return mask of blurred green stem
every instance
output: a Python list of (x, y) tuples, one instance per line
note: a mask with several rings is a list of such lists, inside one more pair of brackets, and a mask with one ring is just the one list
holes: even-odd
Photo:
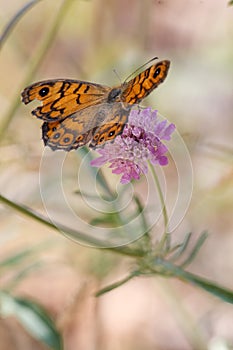
[(8, 206), (24, 215), (25, 215), (36, 221), (41, 223), (53, 229), (54, 229), (60, 233), (61, 231), (65, 234), (67, 234), (77, 238), (77, 239), (86, 244), (90, 244), (92, 247), (99, 248), (116, 252), (120, 254), (129, 256), (134, 257), (141, 257), (145, 254), (141, 249), (131, 248), (127, 246), (115, 247), (108, 247), (108, 243), (90, 236), (88, 234), (75, 230), (74, 230), (59, 223), (54, 223), (42, 215), (32, 211), (32, 210), (16, 203), (8, 199), (0, 194), (0, 202)]
[(148, 269), (153, 273), (159, 274), (165, 277), (176, 277), (183, 281), (199, 287), (203, 289), (229, 303), (233, 304), (233, 291), (230, 290), (224, 287), (219, 286), (217, 283), (210, 281), (206, 279), (193, 274), (185, 270), (178, 266), (177, 266), (166, 260), (159, 259), (155, 259), (154, 262), (149, 264)]
[(167, 231), (168, 225), (168, 216), (164, 198), (163, 194), (158, 177), (156, 173), (155, 168), (150, 162), (148, 162), (150, 170), (152, 174), (154, 181), (156, 185), (159, 196), (160, 202), (161, 204), (164, 221), (164, 233), (160, 241), (158, 247), (158, 249), (161, 253), (164, 249), (164, 246), (166, 246), (166, 251), (169, 251), (170, 249), (171, 242), (170, 241), (170, 235)]
[(159, 280), (159, 285), (162, 289), (162, 298), (164, 298), (166, 302), (168, 302), (171, 308), (172, 314), (178, 322), (192, 349), (204, 350), (208, 349), (206, 340), (201, 328), (195, 321), (191, 313), (186, 309), (183, 301), (180, 295), (176, 293), (176, 292), (169, 281), (162, 279)]
[(14, 28), (15, 26), (24, 14), (32, 7), (41, 1), (42, 0), (31, 0), (19, 10), (7, 24), (0, 37), (0, 51), (4, 43), (7, 39), (11, 32)]
[[(23, 87), (29, 84), (37, 70), (44, 58), (53, 41), (60, 26), (65, 16), (71, 5), (74, 0), (64, 0), (50, 28), (46, 32), (46, 37), (41, 38), (41, 43), (32, 57), (28, 65), (28, 69), (25, 77), (21, 85)], [(20, 104), (20, 91), (17, 91), (15, 95), (10, 104), (10, 107), (6, 114), (2, 119), (0, 131), (0, 141), (4, 135), (6, 130), (12, 119), (17, 109)]]
[(216, 283), (188, 272), (166, 260), (158, 258), (152, 260), (152, 259), (147, 260), (146, 258), (142, 257), (143, 263), (139, 269), (130, 273), (127, 277), (104, 288), (97, 292), (98, 297), (99, 296), (118, 287), (134, 277), (139, 276), (153, 276), (157, 275), (168, 278), (175, 277), (185, 282), (196, 286), (229, 303), (233, 304), (233, 291), (221, 286)]
[[(107, 181), (101, 168), (95, 168), (90, 166), (90, 172), (92, 175), (94, 180), (96, 179), (98, 183), (102, 188), (105, 192), (109, 199), (110, 200), (115, 199), (116, 196), (109, 185)], [(81, 158), (88, 157), (89, 164), (93, 159), (93, 158), (92, 154), (87, 146), (83, 146), (85, 147), (81, 147), (78, 151), (78, 154), (81, 155)]]
[[(115, 224), (120, 227), (124, 229), (124, 225), (125, 223), (120, 214), (119, 209), (116, 204), (115, 201), (117, 197), (118, 193), (114, 192), (108, 182), (104, 173), (101, 168), (94, 168), (90, 166), (89, 168), (90, 172), (92, 175), (94, 180), (99, 184), (106, 194), (106, 196), (109, 198), (104, 200), (109, 200), (109, 204), (111, 205), (114, 210), (115, 216), (114, 215)], [(141, 216), (143, 230), (148, 239), (148, 226), (143, 210), (143, 207), (138, 197), (139, 196), (134, 196), (133, 198), (137, 207), (137, 214)], [(78, 154), (83, 158), (88, 157), (89, 164), (93, 159), (92, 152), (91, 153), (87, 146), (83, 147), (78, 150)], [(150, 243), (149, 242), (147, 238), (147, 243)]]

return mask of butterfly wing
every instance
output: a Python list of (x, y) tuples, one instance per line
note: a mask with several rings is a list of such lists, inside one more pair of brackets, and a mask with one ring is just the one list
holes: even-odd
[(90, 143), (90, 147), (95, 147), (103, 145), (107, 141), (112, 140), (123, 131), (124, 127), (127, 122), (129, 113), (133, 104), (137, 104), (161, 83), (166, 78), (170, 64), (166, 59), (153, 65), (139, 74), (134, 78), (118, 87), (112, 88), (98, 84), (75, 80), (59, 79), (43, 81), (33, 84), (25, 88), (22, 94), (22, 101), (27, 104), (34, 100), (42, 101), (42, 105), (33, 110), (32, 114), (43, 120), (42, 131), (42, 136), (45, 144), (54, 150), (59, 149), (69, 151)]
[(93, 148), (104, 145), (105, 142), (114, 140), (115, 138), (123, 132), (126, 122), (127, 124), (129, 114), (132, 106), (121, 103), (106, 104), (105, 120), (95, 128), (91, 143), (88, 145)]
[(51, 122), (61, 120), (74, 113), (85, 108), (102, 102), (110, 90), (109, 87), (84, 81), (61, 79), (56, 79), (54, 80), (50, 80), (38, 82), (25, 88), (22, 93), (22, 101), (27, 104), (34, 100), (42, 101), (42, 105), (33, 110), (32, 114), (41, 119), (47, 122)]
[[(165, 60), (153, 65), (139, 74), (134, 78), (127, 82), (123, 84), (123, 90), (121, 96), (121, 100), (130, 104), (136, 104), (138, 103), (152, 92), (157, 86), (163, 82), (167, 75), (171, 61)], [(125, 85), (125, 89), (124, 86)]]
[(94, 131), (95, 130), (91, 129), (85, 132), (79, 130), (81, 129), (77, 123), (73, 125), (72, 119), (72, 115), (68, 120), (66, 119), (62, 122), (51, 122), (53, 123), (44, 122), (42, 126), (42, 136), (45, 146), (49, 146), (53, 150), (62, 150), (69, 151), (85, 145), (90, 141), (93, 135)]
[(90, 145), (92, 148), (103, 145), (107, 141), (112, 140), (123, 131), (124, 126), (127, 121), (130, 109), (123, 107), (121, 103), (102, 103), (104, 104), (91, 106), (77, 112), (61, 121), (57, 121), (49, 123), (45, 121), (42, 127), (42, 135), (45, 145), (49, 146), (52, 150), (59, 150), (59, 149), (67, 151), (83, 146), (91, 141)]

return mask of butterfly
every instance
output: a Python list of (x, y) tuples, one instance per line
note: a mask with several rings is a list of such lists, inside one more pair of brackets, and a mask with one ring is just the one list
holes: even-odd
[(151, 93), (157, 86), (163, 82), (167, 75), (171, 62), (167, 60), (163, 60), (151, 66), (135, 76), (135, 77), (115, 87), (110, 87), (99, 84), (83, 81), (68, 79), (56, 79), (37, 82), (25, 88), (22, 93), (22, 101), (27, 104), (34, 100), (39, 100), (43, 104), (30, 112), (37, 117), (43, 120), (42, 131), (42, 137), (45, 145), (49, 146), (53, 150), (62, 150), (69, 151), (85, 145), (89, 143), (89, 147), (93, 148), (104, 145), (105, 142), (114, 140), (116, 136), (121, 134), (127, 121), (131, 108)]

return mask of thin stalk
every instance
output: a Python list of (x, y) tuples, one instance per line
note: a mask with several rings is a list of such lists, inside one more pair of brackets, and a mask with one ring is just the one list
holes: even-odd
[(143, 227), (145, 231), (145, 235), (148, 236), (149, 234), (148, 226), (145, 216), (143, 212), (143, 208), (144, 209), (142, 204), (141, 201), (137, 195), (134, 195), (133, 198), (138, 208), (138, 211), (140, 215), (141, 213)]
[[(102, 170), (98, 168), (98, 172), (96, 172), (96, 168), (90, 167), (90, 171), (93, 177), (96, 178), (96, 179), (100, 185), (104, 190), (110, 199), (114, 198), (114, 194), (106, 179)], [(78, 155), (82, 154), (82, 157), (86, 156), (89, 158), (89, 162), (91, 162), (91, 160), (93, 160), (92, 154), (88, 148), (88, 147), (85, 146), (81, 148), (80, 147)]]
[(23, 15), (32, 7), (41, 1), (42, 0), (31, 0), (19, 10), (7, 24), (2, 33), (0, 36), (0, 50), (7, 39), (10, 34)]
[(170, 248), (170, 235), (167, 231), (168, 225), (168, 216), (166, 207), (164, 199), (163, 194), (158, 177), (155, 170), (154, 166), (149, 162), (149, 167), (153, 177), (154, 181), (156, 185), (159, 196), (160, 201), (162, 209), (162, 211), (164, 222), (164, 233), (159, 243), (159, 245), (158, 247), (160, 252), (164, 247), (165, 243), (167, 252)]
[(149, 233), (148, 224), (145, 216), (143, 211), (144, 209), (140, 199), (137, 195), (134, 195), (133, 198), (137, 206), (139, 215), (141, 216), (142, 223), (144, 234), (142, 239), (139, 243), (141, 242), (142, 244), (142, 249), (147, 253), (151, 252), (151, 241)]
[(152, 264), (148, 265), (148, 269), (152, 273), (159, 274), (165, 277), (175, 277), (185, 282), (196, 286), (203, 289), (208, 292), (225, 301), (226, 302), (233, 304), (233, 291), (227, 288), (223, 287), (212, 281), (191, 273), (182, 269), (181, 267), (175, 265), (168, 261), (155, 259), (154, 263), (154, 267)]
[[(138, 249), (131, 248), (126, 246), (114, 247), (107, 247), (107, 243), (97, 239), (89, 236), (85, 233), (79, 232), (81, 231), (74, 230), (59, 223), (54, 223), (42, 215), (32, 211), (32, 210), (16, 203), (8, 199), (0, 194), (0, 202), (1, 202), (24, 215), (32, 219), (49, 227), (50, 228), (54, 229), (60, 233), (61, 231), (67, 234), (75, 236), (82, 242), (86, 244), (90, 244), (97, 248), (101, 248), (105, 250), (113, 251), (117, 253), (131, 257), (142, 257), (144, 254), (142, 250)], [(106, 248), (104, 245), (104, 242), (106, 244)]]
[[(67, 12), (71, 5), (74, 0), (64, 0), (51, 26), (47, 31), (46, 38), (43, 37), (40, 44), (28, 65), (28, 69), (25, 77), (22, 82), (21, 86), (27, 86), (31, 81), (38, 68), (41, 64), (42, 60), (43, 60), (45, 55), (50, 47), (63, 20)], [(21, 102), (19, 97), (21, 92), (18, 90), (13, 98), (9, 109), (6, 114), (2, 119), (3, 120), (1, 124), (0, 133), (0, 140), (5, 134), (5, 132), (14, 116), (15, 113)]]
[(200, 328), (193, 318), (191, 314), (185, 307), (183, 302), (180, 297), (175, 291), (172, 287), (172, 285), (162, 278), (159, 285), (162, 289), (162, 295), (172, 308), (172, 313), (178, 322), (182, 329), (184, 334), (192, 349), (207, 350), (207, 343), (204, 335)]
[[(90, 171), (93, 176), (101, 186), (104, 190), (107, 195), (108, 195), (109, 199), (114, 201), (115, 197), (114, 193), (106, 178), (102, 169), (98, 169), (98, 173), (96, 175), (96, 169), (90, 167)], [(110, 204), (111, 205), (115, 212), (115, 221), (118, 226), (124, 226), (124, 223), (119, 213), (119, 211), (117, 207), (114, 202)], [(93, 158), (89, 151), (87, 147), (83, 147), (78, 151), (85, 156), (88, 156), (89, 160), (91, 161)]]

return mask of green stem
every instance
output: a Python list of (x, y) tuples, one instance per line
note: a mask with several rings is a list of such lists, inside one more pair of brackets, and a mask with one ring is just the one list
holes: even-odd
[(126, 246), (116, 247), (110, 247), (104, 248), (109, 243), (97, 239), (79, 231), (74, 230), (59, 223), (53, 223), (45, 217), (39, 214), (34, 212), (30, 209), (16, 203), (8, 199), (0, 194), (0, 202), (1, 202), (24, 215), (45, 225), (59, 232), (61, 231), (76, 238), (84, 243), (93, 245), (99, 248), (103, 248), (104, 250), (108, 250), (124, 255), (134, 257), (142, 257), (144, 253), (139, 249), (134, 249)]
[[(54, 21), (51, 26), (47, 31), (47, 34), (45, 38), (43, 36), (41, 43), (30, 61), (26, 75), (21, 85), (24, 86), (28, 85), (31, 81), (34, 75), (41, 63), (45, 55), (50, 47), (61, 24), (71, 4), (75, 0), (64, 0), (62, 4)], [(0, 131), (0, 140), (5, 134), (7, 128), (13, 118), (15, 113), (21, 102), (19, 97), (20, 95), (20, 91), (17, 91), (13, 99), (9, 109), (6, 114), (2, 119)]]
[[(187, 283), (189, 283), (199, 287), (226, 302), (233, 304), (233, 291), (221, 286), (216, 283), (184, 270), (178, 266), (174, 265), (168, 261), (163, 260), (158, 258), (150, 261), (144, 265), (144, 270), (137, 270), (132, 272), (132, 273), (122, 280), (114, 283), (106, 287), (100, 291), (95, 295), (99, 296), (109, 291), (122, 285), (127, 282), (134, 277), (142, 275), (147, 276), (153, 276), (158, 275), (168, 278), (175, 277)], [(143, 263), (146, 263), (145, 259)]]
[(165, 277), (176, 277), (183, 281), (199, 287), (205, 290), (219, 298), (229, 303), (233, 304), (233, 291), (224, 287), (222, 287), (216, 283), (206, 279), (193, 274), (180, 268), (180, 267), (173, 264), (168, 261), (155, 259), (154, 266), (147, 266), (153, 273), (159, 274)]
[[(105, 177), (104, 172), (100, 169), (96, 170), (96, 168), (94, 168), (90, 167), (90, 171), (95, 181), (96, 179), (98, 183), (103, 189), (108, 197), (109, 203), (114, 211), (115, 213), (114, 220), (116, 225), (120, 227), (124, 227), (124, 222), (114, 201), (116, 199), (116, 195), (111, 188), (111, 187)], [(92, 155), (90, 151), (87, 147), (82, 147), (79, 151), (83, 156), (87, 156), (89, 160), (90, 163), (93, 158)], [(113, 200), (113, 203), (109, 202)]]
[(13, 29), (18, 22), (29, 9), (41, 1), (42, 0), (31, 0), (19, 10), (7, 24), (2, 33), (0, 37), (0, 50), (7, 39)]
[[(116, 198), (111, 188), (106, 180), (105, 176), (102, 170), (100, 169), (97, 170), (96, 168), (90, 167), (90, 171), (92, 175), (103, 189), (110, 199)], [(81, 154), (83, 158), (84, 156), (87, 157), (90, 163), (93, 158), (92, 153), (91, 153), (89, 148), (85, 146), (79, 149), (79, 154)]]
[(183, 301), (180, 295), (176, 293), (176, 292), (169, 281), (162, 279), (159, 281), (159, 285), (162, 289), (162, 298), (164, 298), (166, 302), (168, 302), (171, 308), (172, 314), (175, 318), (179, 324), (192, 349), (207, 350), (207, 345), (205, 337), (201, 329), (193, 318), (191, 313), (186, 309)]
[(142, 204), (141, 201), (137, 195), (134, 195), (133, 198), (136, 204), (138, 209), (138, 213), (140, 214), (142, 218), (142, 222), (143, 228), (145, 232), (145, 235), (148, 236), (149, 234), (148, 230), (148, 226), (145, 216), (143, 212), (144, 209)]
[(167, 231), (168, 225), (168, 216), (164, 198), (163, 194), (158, 177), (155, 170), (154, 166), (149, 162), (149, 167), (156, 185), (159, 196), (160, 201), (162, 209), (163, 216), (164, 222), (164, 233), (159, 243), (158, 247), (158, 251), (162, 251), (165, 245), (166, 245), (166, 250), (167, 252), (170, 248), (170, 233), (169, 235)]

